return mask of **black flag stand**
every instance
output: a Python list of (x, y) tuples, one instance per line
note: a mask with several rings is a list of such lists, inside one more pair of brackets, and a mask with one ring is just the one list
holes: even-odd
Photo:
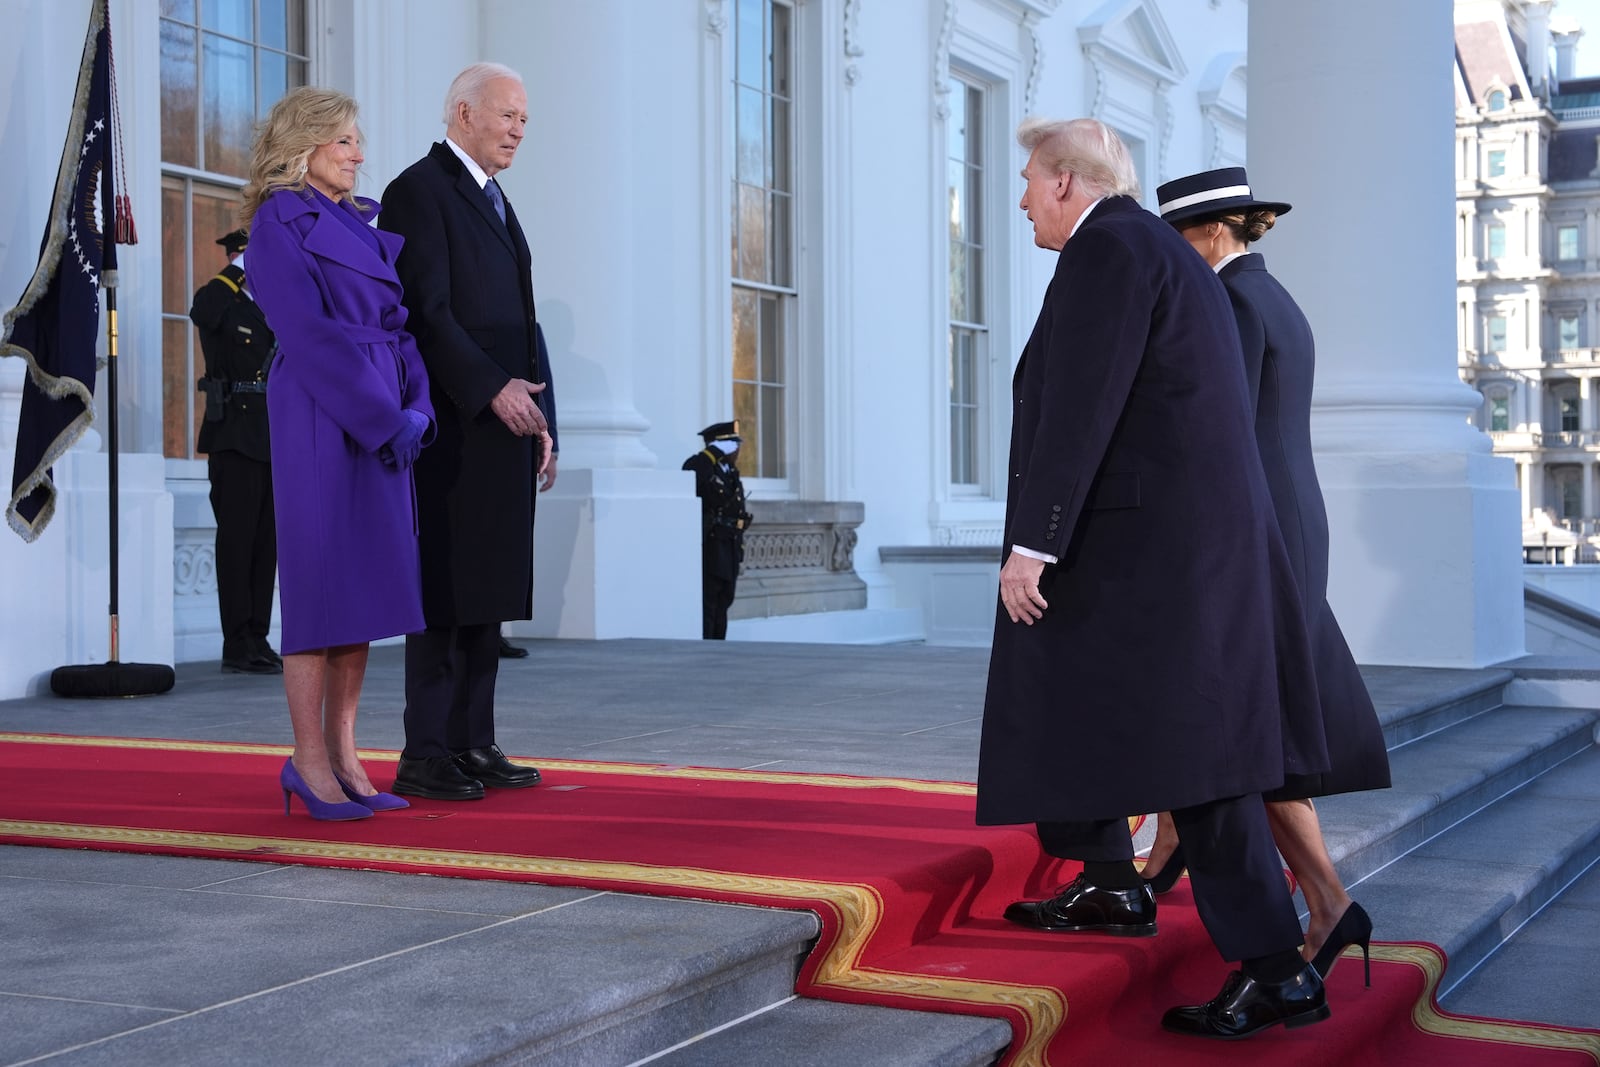
[(118, 397), (117, 380), (118, 328), (116, 302), (118, 272), (114, 269), (103, 271), (102, 281), (107, 303), (107, 342), (108, 476), (109, 544), (109, 661), (103, 664), (60, 666), (51, 673), (51, 690), (59, 696), (93, 698), (144, 696), (165, 693), (173, 688), (175, 680), (174, 668), (165, 664), (123, 663), (118, 660), (120, 641), (118, 603), (119, 578), (118, 437), (117, 419)]

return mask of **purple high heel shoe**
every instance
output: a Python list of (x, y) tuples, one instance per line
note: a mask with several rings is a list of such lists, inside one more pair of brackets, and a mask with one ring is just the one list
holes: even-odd
[(325, 802), (319, 799), (302, 778), (290, 758), (285, 763), (280, 773), (280, 785), (283, 791), (286, 815), (290, 814), (290, 794), (298, 795), (313, 819), (324, 821), (347, 821), (372, 817), (373, 812), (363, 804), (352, 802)]
[(335, 772), (335, 776), (347, 798), (373, 812), (378, 812), (405, 809), (410, 807), (409, 801), (393, 794), (380, 791), (372, 795), (363, 795), (358, 793)]

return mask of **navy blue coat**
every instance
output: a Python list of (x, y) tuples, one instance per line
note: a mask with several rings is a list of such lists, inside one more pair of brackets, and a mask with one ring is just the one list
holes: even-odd
[(539, 382), (530, 251), (514, 211), (507, 202), (507, 222), (502, 224), (482, 189), (449, 146), (441, 142), (392, 181), (385, 191), (379, 224), (406, 238), (397, 265), (413, 332), (432, 386), (439, 435), (414, 465), (420, 518), (424, 612), (431, 629), (531, 617), (536, 438), (516, 437), (489, 408), (490, 401), (513, 377)]
[(976, 810), (980, 824), (1110, 819), (1276, 789), (1286, 773), (1321, 773), (1328, 765), (1301, 607), (1259, 457), (1234, 315), (1220, 280), (1174, 229), (1127, 197), (1098, 204), (1065, 247), (1016, 372), (1005, 542), (1056, 555), (1039, 582), (1049, 607), (1033, 626), (1013, 622), (998, 608), (982, 731)]
[(1331, 767), (1327, 775), (1291, 776), (1274, 799), (1297, 798), (1390, 786), (1389, 766), (1380, 724), (1363, 680), (1326, 598), (1329, 566), (1329, 535), (1326, 511), (1315, 468), (1310, 428), (1315, 359), (1312, 329), (1294, 299), (1267, 270), (1262, 255), (1250, 253), (1228, 262), (1219, 273), (1233, 306), (1255, 409), (1255, 434), (1277, 516), (1306, 616)]

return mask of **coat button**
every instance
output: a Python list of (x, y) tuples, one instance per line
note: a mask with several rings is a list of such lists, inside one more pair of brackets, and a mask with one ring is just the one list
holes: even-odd
[(1053, 540), (1056, 534), (1052, 531), (1053, 532), (1048, 532), (1045, 536), (1047, 540)]
[(1057, 504), (1052, 506), (1052, 511), (1056, 513), (1061, 513), (1062, 509), (1061, 505)]

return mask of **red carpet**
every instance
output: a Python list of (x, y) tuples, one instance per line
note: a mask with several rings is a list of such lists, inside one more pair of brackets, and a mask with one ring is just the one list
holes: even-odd
[[(275, 776), (288, 750), (272, 746), (0, 734), (0, 842), (281, 862), (579, 886), (813, 910), (823, 918), (823, 935), (800, 975), (798, 993), (835, 1000), (991, 1016), (1010, 1021), (1016, 1036), (1005, 1062), (1016, 1067), (1145, 1063), (1495, 1067), (1510, 1064), (1592, 1067), (1600, 1061), (1600, 1032), (1456, 1016), (1439, 1010), (1432, 998), (1445, 961), (1437, 948), (1417, 943), (1374, 946), (1373, 989), (1362, 988), (1359, 957), (1343, 961), (1330, 978), (1331, 1021), (1295, 1031), (1274, 1030), (1243, 1043), (1210, 1042), (1165, 1034), (1158, 1023), (1166, 1007), (1209, 999), (1227, 971), (1199, 925), (1185, 881), (1161, 902), (1158, 938), (1130, 939), (1032, 934), (998, 918), (1013, 898), (1044, 895), (1075, 873), (1041, 854), (1032, 832), (974, 827), (972, 787), (964, 784), (539, 760), (546, 783), (533, 791), (496, 791), (479, 803), (415, 802), (410, 810), (352, 823), (325, 823), (283, 814)], [(367, 753), (379, 785), (388, 783), (395, 753)]]

